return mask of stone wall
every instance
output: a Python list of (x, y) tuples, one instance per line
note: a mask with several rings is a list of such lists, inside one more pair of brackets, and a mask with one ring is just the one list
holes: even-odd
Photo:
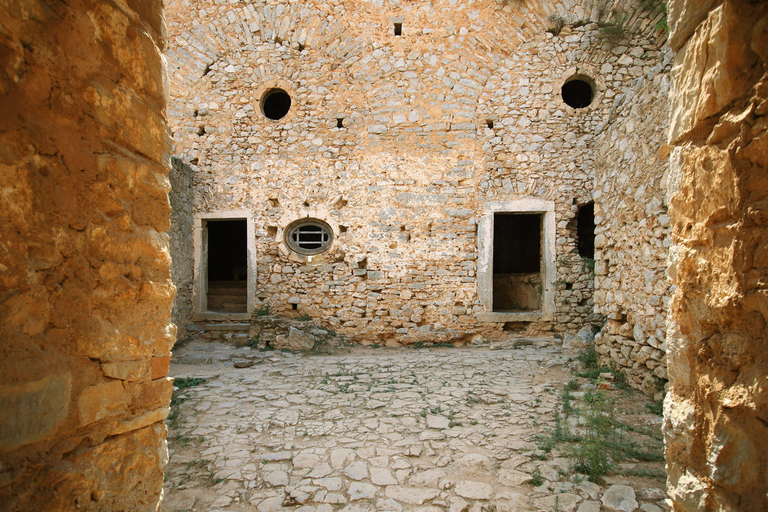
[(168, 249), (168, 141), (165, 107), (166, 88), (162, 58), (164, 31), (161, 2), (106, 2), (13, 0), (0, 3), (0, 280), (0, 509), (4, 511), (83, 510), (100, 511), (157, 510), (163, 481), (162, 469), (167, 457), (164, 422), (173, 385), (166, 376), (174, 335), (169, 318), (174, 289), (170, 280)]
[[(256, 306), (267, 303), (279, 314), (296, 309), (332, 326), (341, 333), (380, 338), (448, 340), (478, 332), (500, 333), (505, 320), (481, 321), (485, 310), (478, 291), (478, 225), (488, 214), (487, 203), (535, 199), (555, 203), (557, 252), (544, 264), (557, 270), (542, 285), (544, 295), (555, 305), (553, 312), (533, 320), (532, 330), (577, 331), (592, 310), (593, 281), (589, 266), (577, 252), (573, 220), (579, 206), (592, 200), (595, 131), (607, 118), (615, 97), (657, 64), (660, 39), (654, 28), (658, 14), (633, 1), (626, 14), (630, 44), (609, 41), (597, 22), (613, 19), (603, 2), (460, 2), (452, 1), (363, 3), (349, 0), (332, 4), (320, 1), (235, 4), (169, 2), (171, 95), (170, 118), (177, 156), (192, 168), (195, 213), (203, 217), (221, 210), (247, 212), (255, 232)], [(307, 259), (289, 251), (282, 240), (290, 221), (312, 216), (330, 224), (335, 239), (329, 252)], [(592, 81), (595, 99), (589, 107), (575, 110), (562, 101), (561, 86), (575, 76)], [(284, 89), (293, 99), (289, 113), (280, 120), (266, 119), (259, 100), (271, 87)], [(394, 23), (401, 23), (402, 35), (394, 35)]]
[(184, 339), (187, 335), (187, 327), (192, 321), (193, 315), (192, 306), (194, 269), (193, 248), (193, 198), (191, 172), (190, 166), (176, 158), (172, 158), (169, 179), (171, 189), (169, 196), (171, 211), (169, 236), (170, 240), (169, 249), (172, 261), (171, 266), (171, 276), (176, 289), (176, 294), (173, 301), (172, 317), (177, 329), (177, 339)]
[(768, 510), (768, 352), (768, 120), (768, 6), (765, 2), (672, 0), (669, 4), (671, 26), (670, 45), (677, 52), (674, 63), (670, 141), (676, 146), (671, 157), (668, 185), (671, 232), (674, 243), (670, 257), (670, 274), (676, 287), (670, 305), (667, 339), (670, 390), (665, 401), (665, 430), (669, 494), (677, 511), (746, 510)]
[(608, 121), (596, 140), (597, 155), (594, 192), (596, 229), (595, 250), (595, 311), (608, 318), (604, 328), (595, 337), (597, 351), (606, 363), (613, 362), (627, 374), (629, 384), (658, 399), (662, 397), (667, 376), (665, 363), (666, 313), (671, 294), (671, 287), (666, 275), (667, 257), (671, 243), (666, 199), (668, 150), (664, 143), (668, 126), (669, 71), (673, 54), (667, 49), (658, 57), (660, 62), (645, 74), (632, 80), (631, 87), (615, 98)]

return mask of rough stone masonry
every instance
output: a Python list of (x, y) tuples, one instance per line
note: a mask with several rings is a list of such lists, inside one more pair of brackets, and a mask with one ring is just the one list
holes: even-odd
[[(168, 3), (170, 44), (167, 53), (171, 83), (169, 115), (178, 161), (174, 168), (174, 208), (183, 213), (172, 230), (175, 282), (180, 286), (174, 317), (183, 329), (194, 319), (211, 319), (213, 288), (207, 277), (214, 268), (208, 238), (221, 220), (239, 220), (248, 225), (246, 270), (248, 311), (269, 307), (272, 312), (310, 315), (345, 335), (405, 344), (417, 341), (451, 341), (479, 334), (496, 338), (505, 330), (528, 327), (532, 331), (577, 332), (594, 309), (594, 259), (615, 250), (582, 248), (594, 234), (579, 228), (594, 221), (581, 213), (600, 211), (593, 190), (600, 148), (613, 146), (617, 139), (600, 135), (634, 95), (659, 98), (668, 82), (659, 10), (637, 2), (616, 11), (599, 2), (446, 2), (223, 2)], [(632, 192), (648, 221), (632, 225), (653, 249), (645, 266), (652, 275), (649, 295), (663, 290), (666, 238), (664, 192), (650, 183)], [(322, 225), (331, 240), (325, 251), (306, 255), (291, 247), (292, 228), (306, 219)], [(625, 321), (656, 338), (636, 342), (658, 350), (664, 339), (662, 300)], [(602, 307), (617, 322), (645, 296), (614, 301), (616, 294), (604, 280), (602, 299), (621, 308)], [(661, 363), (658, 351), (650, 354), (657, 365), (634, 365), (641, 355), (634, 349), (620, 364), (638, 375), (636, 386)], [(666, 164), (647, 148), (627, 155), (629, 162), (651, 154), (648, 166), (631, 170), (639, 177), (656, 160), (654, 174), (662, 175)], [(621, 19), (628, 29), (619, 42), (607, 37), (604, 27)], [(665, 115), (654, 104), (652, 117), (636, 119), (662, 132)], [(533, 264), (504, 267), (505, 250), (512, 260), (524, 260), (523, 247), (533, 247)], [(616, 188), (602, 193), (606, 208), (614, 205), (608, 198), (626, 195), (626, 184), (615, 178)], [(634, 267), (635, 253), (612, 259), (611, 272)], [(572, 87), (578, 102), (566, 97)]]
[[(762, 510), (766, 505), (766, 300), (765, 221), (767, 17), (764, 1), (671, 0), (668, 6), (669, 46), (674, 53), (669, 146), (655, 150), (656, 107), (667, 93), (668, 58), (655, 29), (665, 16), (633, 2), (622, 11), (605, 2), (375, 2), (168, 3), (172, 84), (171, 125), (184, 189), (176, 191), (189, 216), (176, 216), (174, 226), (193, 226), (175, 237), (179, 268), (192, 268), (198, 279), (180, 280), (182, 301), (175, 308), (182, 325), (207, 307), (201, 272), (208, 224), (220, 220), (245, 220), (249, 260), (228, 270), (249, 285), (245, 306), (311, 313), (346, 332), (389, 333), (396, 340), (439, 339), (518, 328), (518, 319), (535, 329), (568, 332), (578, 328), (594, 306), (611, 320), (600, 341), (604, 355), (630, 370), (633, 382), (647, 389), (664, 374), (659, 353), (666, 351), (671, 386), (665, 405), (669, 491), (677, 510)], [(171, 386), (164, 375), (174, 335), (168, 314), (174, 290), (169, 280), (167, 149), (163, 69), (164, 25), (160, 3), (127, 1), (53, 3), (17, 0), (0, 5), (0, 190), (0, 339), (0, 506), (5, 510), (155, 510), (159, 501), (164, 460), (164, 418)], [(540, 246), (538, 271), (492, 272), (496, 216), (527, 216), (525, 245)], [(579, 241), (579, 214), (594, 201), (596, 283)], [(323, 255), (300, 255), (288, 246), (318, 227), (295, 224), (305, 218), (321, 224)], [(660, 277), (665, 247), (669, 248), (669, 288)], [(513, 285), (495, 308), (496, 281)], [(566, 104), (562, 88), (576, 87), (574, 107)], [(670, 301), (666, 333), (658, 324)], [(605, 28), (622, 42), (605, 41)]]
[(166, 460), (165, 425), (172, 385), (166, 376), (175, 335), (169, 316), (174, 290), (170, 280), (168, 179), (169, 149), (165, 112), (166, 84), (161, 52), (164, 45), (164, 21), (160, 2), (54, 2), (15, 0), (0, 3), (0, 310), (0, 511), (155, 511), (159, 506)]
[(677, 0), (669, 4), (672, 27), (668, 44), (677, 52), (672, 73), (674, 81), (669, 139), (675, 147), (671, 157), (668, 189), (671, 230), (675, 242), (669, 257), (669, 273), (676, 287), (669, 307), (667, 358), (671, 388), (665, 400), (665, 435), (669, 493), (678, 511), (721, 510), (768, 510), (768, 304), (768, 181), (768, 5), (761, 1), (692, 2)]

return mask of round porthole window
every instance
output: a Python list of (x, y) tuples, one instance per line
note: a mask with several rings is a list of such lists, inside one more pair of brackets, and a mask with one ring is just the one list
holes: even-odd
[(577, 75), (563, 84), (561, 91), (563, 101), (568, 105), (575, 109), (586, 108), (592, 103), (595, 95), (595, 85), (593, 80), (589, 77), (585, 75)]
[(262, 97), (260, 102), (262, 113), (269, 119), (278, 120), (286, 116), (291, 106), (291, 97), (284, 89), (274, 88), (266, 91)]
[(318, 254), (327, 251), (331, 244), (333, 239), (333, 232), (330, 226), (324, 222), (316, 219), (303, 219), (292, 224), (286, 229), (285, 236), (285, 242), (290, 249), (299, 254), (308, 255)]

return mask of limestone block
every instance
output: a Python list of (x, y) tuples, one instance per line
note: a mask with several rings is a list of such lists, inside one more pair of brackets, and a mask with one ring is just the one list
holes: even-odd
[(610, 510), (626, 512), (632, 512), (637, 509), (639, 505), (636, 500), (635, 491), (631, 486), (616, 484), (608, 488), (601, 499), (602, 504)]
[(279, 349), (286, 348), (291, 350), (302, 351), (312, 350), (312, 349), (317, 341), (317, 337), (291, 326), (290, 326), (288, 335), (277, 335), (274, 342), (274, 348)]
[(134, 381), (149, 380), (150, 376), (150, 368), (147, 361), (142, 360), (138, 361), (127, 361), (103, 363), (101, 366), (102, 370), (107, 377), (128, 381)]
[(679, 470), (679, 465), (673, 462), (668, 467), (668, 476), (667, 491), (669, 496), (678, 507), (683, 510), (694, 511), (705, 510), (705, 505), (708, 495), (706, 485), (690, 471), (686, 471), (681, 474)]
[(688, 39), (694, 32), (701, 22), (705, 20), (711, 8), (718, 4), (718, 0), (670, 0), (667, 4), (667, 9), (668, 23), (670, 30), (667, 42), (672, 49), (677, 51)]
[(128, 395), (121, 381), (113, 381), (108, 383), (100, 384), (86, 388), (80, 395), (78, 399), (78, 407), (80, 419), (80, 425), (86, 425), (102, 418), (120, 414), (127, 410), (127, 405)]
[(135, 431), (110, 437), (101, 444), (81, 451), (54, 468), (51, 476), (57, 481), (55, 504), (56, 509), (70, 509), (73, 502), (87, 504), (92, 510), (116, 510), (125, 509), (125, 503), (129, 503), (134, 510), (156, 510), (158, 496), (162, 489), (163, 477), (162, 469), (167, 460), (167, 450), (165, 442), (165, 426), (161, 422)]
[(168, 375), (171, 356), (165, 356), (161, 357), (152, 357), (150, 364), (150, 378), (153, 380), (165, 377)]
[(756, 448), (753, 440), (760, 436), (759, 432), (748, 432), (745, 424), (739, 424), (738, 420), (730, 414), (725, 414), (718, 419), (710, 449), (709, 460), (710, 475), (715, 482), (733, 489), (748, 489), (760, 484), (761, 476), (754, 459)]
[(484, 482), (468, 481), (463, 480), (456, 483), (455, 492), (460, 496), (464, 498), (470, 499), (487, 500), (493, 498), (493, 486)]
[(41, 379), (21, 384), (0, 386), (0, 446), (4, 450), (9, 450), (44, 439), (54, 432), (68, 415), (71, 393), (72, 379), (70, 374), (61, 373), (47, 376)]
[(676, 56), (675, 65), (672, 72), (675, 84), (672, 101), (674, 106), (670, 124), (670, 142), (677, 142), (687, 133), (696, 128), (704, 120), (718, 113), (734, 99), (742, 95), (752, 83), (749, 71), (757, 56), (751, 49), (751, 34), (742, 29), (739, 15), (731, 2), (726, 2), (710, 12), (706, 21), (699, 26), (695, 33)]
[(386, 488), (386, 496), (392, 499), (414, 505), (420, 505), (438, 496), (441, 492), (437, 489), (419, 488), (415, 487), (401, 486), (390, 486)]
[(173, 390), (172, 382), (172, 378), (163, 378), (148, 382), (125, 385), (126, 393), (130, 393), (130, 407), (133, 409), (153, 409), (166, 406), (170, 401)]
[(538, 510), (556, 510), (556, 507), (563, 511), (574, 512), (581, 499), (578, 495), (571, 493), (559, 493), (548, 497), (535, 499), (534, 503)]

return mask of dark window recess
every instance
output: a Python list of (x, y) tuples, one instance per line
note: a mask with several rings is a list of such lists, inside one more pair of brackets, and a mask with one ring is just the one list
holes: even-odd
[(543, 287), (541, 276), (542, 258), (542, 229), (543, 215), (538, 213), (498, 213), (494, 215), (493, 258), (493, 311), (541, 311)]
[(534, 273), (540, 271), (541, 255), (541, 214), (495, 214), (494, 219), (494, 245), (493, 272), (502, 274), (519, 273)]
[(494, 127), (494, 121), (492, 120), (487, 120), (486, 122), (487, 126), (489, 129), (493, 129)]
[(343, 123), (344, 119), (342, 118), (337, 118), (337, 128), (343, 128)]
[(301, 254), (317, 254), (325, 251), (330, 247), (333, 237), (332, 231), (330, 227), (322, 221), (314, 220), (306, 220), (295, 223), (287, 229), (285, 240), (290, 249)]
[(394, 23), (394, 35), (397, 36), (401, 36), (402, 34), (402, 23)]
[(594, 95), (593, 87), (586, 81), (579, 79), (575, 79), (565, 83), (562, 87), (562, 98), (566, 104), (576, 109), (588, 107), (592, 102)]
[(262, 112), (267, 118), (274, 120), (278, 120), (284, 117), (289, 111), (292, 103), (290, 95), (285, 91), (281, 89), (269, 89), (263, 96), (260, 103)]
[(577, 232), (578, 252), (581, 257), (585, 258), (594, 259), (595, 222), (594, 221), (594, 203), (591, 202), (580, 207), (577, 216)]

